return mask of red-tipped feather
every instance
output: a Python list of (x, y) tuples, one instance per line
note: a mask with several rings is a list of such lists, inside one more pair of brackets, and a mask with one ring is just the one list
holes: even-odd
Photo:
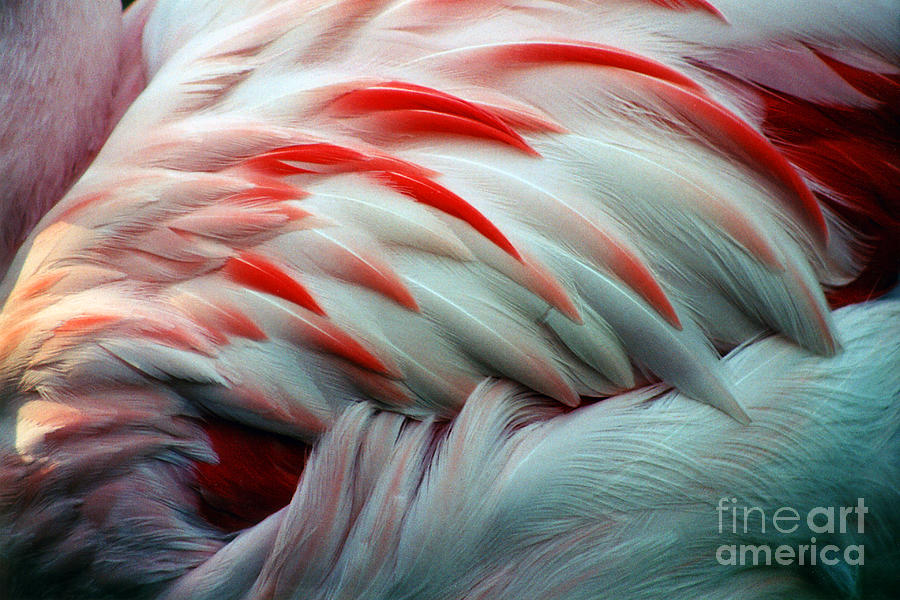
[(897, 72), (879, 73), (847, 65), (821, 52), (816, 55), (852, 86), (876, 101), (876, 105), (861, 107), (816, 103), (785, 93), (763, 88), (759, 89), (766, 106), (764, 130), (785, 155), (806, 174), (831, 191), (816, 196), (852, 227), (860, 245), (858, 249), (864, 257), (862, 269), (850, 283), (829, 291), (827, 295), (831, 306), (836, 307), (877, 297), (897, 285), (900, 268), (900, 158), (900, 76)]
[(225, 263), (224, 270), (231, 279), (237, 283), (282, 298), (320, 315), (325, 315), (324, 311), (309, 292), (299, 282), (270, 260), (251, 252), (245, 252), (237, 256), (232, 257)]
[(515, 258), (521, 261), (521, 256), (512, 244), (500, 230), (486, 217), (474, 207), (463, 199), (446, 188), (425, 178), (417, 177), (415, 173), (383, 172), (377, 176), (390, 187), (422, 203), (465, 221), (496, 245)]
[(590, 64), (596, 66), (616, 68), (645, 75), (671, 83), (700, 94), (705, 94), (703, 88), (689, 77), (659, 62), (632, 52), (609, 46), (581, 41), (533, 41), (501, 44), (477, 51), (485, 54), (484, 59), (500, 66), (522, 63), (561, 63), (570, 62)]
[(787, 207), (806, 227), (823, 249), (827, 245), (828, 231), (824, 216), (818, 202), (797, 171), (785, 157), (767, 138), (756, 131), (745, 121), (718, 103), (706, 97), (659, 79), (644, 78), (643, 82), (636, 81), (636, 85), (645, 85), (671, 106), (681, 116), (696, 126), (704, 133), (735, 154), (750, 161), (782, 188)]
[(387, 128), (426, 132), (431, 130), (496, 139), (534, 156), (538, 154), (523, 139), (500, 118), (485, 108), (479, 107), (460, 98), (426, 87), (396, 81), (351, 91), (337, 98), (331, 105), (336, 114), (347, 115), (375, 112), (389, 113), (381, 118)]

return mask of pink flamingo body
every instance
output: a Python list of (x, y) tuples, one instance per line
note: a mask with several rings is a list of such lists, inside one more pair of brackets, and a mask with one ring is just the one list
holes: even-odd
[[(900, 108), (894, 5), (834, 6), (814, 16), (810, 3), (787, 3), (775, 24), (740, 3), (674, 2), (184, 2), (138, 1), (124, 19), (98, 2), (64, 15), (3, 8), (4, 17), (79, 24), (70, 41), (37, 46), (38, 65), (72, 51), (90, 67), (39, 104), (12, 97), (3, 150), (11, 191), (0, 199), (8, 271), (0, 289), (0, 387), (3, 427), (0, 431), (0, 582), (24, 596), (219, 598), (823, 597), (889, 590), (898, 529), (900, 306), (891, 298), (830, 310), (887, 291), (896, 282), (898, 216), (895, 133), (885, 132)], [(770, 515), (780, 507), (845, 506), (865, 497), (869, 528), (828, 538), (837, 546), (866, 545), (866, 568), (733, 568), (715, 561), (720, 544), (761, 543), (751, 532), (716, 530), (716, 502), (732, 495)], [(29, 71), (24, 60), (7, 80), (51, 91), (64, 70)], [(42, 130), (32, 113), (58, 117), (70, 105), (76, 117)], [(796, 546), (810, 537), (804, 531), (765, 539)], [(15, 55), (28, 55), (29, 44), (3, 30)], [(81, 98), (82, 80), (99, 84)]]

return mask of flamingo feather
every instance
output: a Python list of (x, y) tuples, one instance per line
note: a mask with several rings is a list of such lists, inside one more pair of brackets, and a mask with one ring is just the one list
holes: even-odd
[[(508, 598), (857, 596), (888, 589), (897, 533), (898, 317), (895, 298), (831, 309), (889, 291), (898, 272), (896, 188), (880, 181), (896, 140), (879, 129), (897, 118), (898, 8), (890, 3), (779, 3), (777, 22), (752, 2), (308, 1), (185, 2), (140, 0), (123, 17), (92, 2), (54, 14), (45, 2), (0, 7), (0, 41), (9, 52), (2, 77), (11, 89), (62, 89), (34, 105), (10, 96), (3, 160), (9, 190), (0, 200), (3, 240), (0, 327), (0, 584), (23, 596), (215, 598)], [(808, 511), (818, 502), (840, 507), (865, 495), (873, 522), (865, 532), (832, 541), (869, 548), (865, 568), (737, 569), (706, 559), (721, 544), (759, 543), (753, 536), (715, 535), (715, 503), (729, 493), (769, 513), (786, 504)], [(96, 86), (84, 95), (47, 57), (76, 52)], [(30, 19), (73, 35), (30, 47), (20, 28)], [(783, 111), (799, 114), (799, 128), (784, 127)], [(31, 112), (56, 119), (41, 128)]]

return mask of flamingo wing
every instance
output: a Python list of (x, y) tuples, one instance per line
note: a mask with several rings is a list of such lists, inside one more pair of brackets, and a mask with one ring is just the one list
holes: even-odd
[[(807, 413), (836, 381), (828, 377), (793, 401), (759, 390), (763, 380), (784, 383), (870, 359), (847, 323), (836, 331), (824, 290), (836, 302), (887, 289), (896, 273), (896, 195), (890, 186), (858, 181), (881, 167), (845, 159), (849, 153), (885, 157), (891, 138), (861, 132), (825, 157), (820, 145), (787, 132), (779, 110), (802, 106), (828, 120), (841, 113), (873, 126), (897, 115), (896, 6), (862, 9), (837, 4), (812, 16), (810, 3), (787, 3), (777, 24), (762, 21), (752, 4), (691, 2), (179, 2), (160, 0), (136, 5), (128, 31), (142, 42), (141, 70), (130, 72), (132, 92), (144, 85), (85, 174), (33, 230), (1, 288), (0, 373), (8, 420), (19, 428), (3, 460), (14, 513), (37, 511), (50, 523), (81, 502), (70, 536), (47, 542), (16, 536), (18, 556), (34, 552), (32, 544), (83, 545), (92, 565), (88, 586), (161, 586), (205, 563), (171, 593), (189, 598), (215, 569), (241, 569), (244, 546), (258, 561), (225, 587), (278, 598), (316, 589), (412, 598), (433, 542), (422, 529), (460, 475), (491, 456), (481, 480), (459, 485), (499, 503), (472, 513), (482, 523), (524, 510), (531, 478), (541, 490), (588, 468), (599, 486), (609, 480), (606, 462), (583, 466), (582, 457), (621, 450), (632, 438), (603, 447), (604, 431), (629, 431), (662, 444), (677, 435), (684, 464), (756, 464), (722, 441), (733, 435), (758, 449), (786, 444), (792, 433), (766, 424), (801, 421), (803, 436), (839, 424)], [(236, 465), (250, 479), (289, 481), (287, 503), (305, 454), (301, 442), (318, 445), (291, 506), (226, 545), (233, 527), (201, 518), (238, 495), (220, 471)], [(467, 588), (432, 597), (518, 597), (499, 543)], [(738, 369), (775, 349), (785, 360), (772, 380)], [(578, 538), (573, 529), (519, 556), (537, 564)], [(643, 396), (618, 395), (658, 380), (675, 387), (644, 412)], [(719, 465), (707, 479), (679, 479), (672, 487), (733, 485), (735, 474)], [(896, 323), (891, 309), (879, 305), (842, 318)], [(103, 483), (75, 492), (58, 492), (79, 472), (91, 472)], [(462, 540), (446, 569), (463, 571), (474, 537)], [(521, 520), (509, 534), (524, 549), (536, 534)], [(378, 557), (359, 558), (369, 534), (381, 536)], [(896, 398), (896, 381), (890, 380), (865, 398)], [(611, 398), (567, 417), (559, 414), (589, 398)], [(558, 470), (525, 450), (568, 457)], [(586, 571), (570, 590), (586, 596), (595, 577)], [(127, 549), (152, 538), (161, 542), (138, 558)], [(611, 540), (602, 521), (589, 533), (598, 544)], [(681, 395), (722, 410), (733, 419), (681, 401)], [(446, 526), (465, 528), (465, 514), (450, 512)], [(565, 583), (548, 577), (546, 589), (565, 597)], [(650, 468), (633, 475), (644, 484), (661, 476)], [(437, 444), (445, 420), (456, 419), (446, 440)], [(852, 165), (846, 177), (833, 178), (836, 163)], [(321, 524), (303, 521), (310, 511), (328, 515)], [(26, 490), (41, 477), (48, 478), (33, 498)], [(742, 348), (769, 332), (783, 337)], [(332, 449), (366, 447), (358, 458)], [(831, 359), (844, 343), (855, 353)], [(565, 502), (551, 494), (548, 510)]]

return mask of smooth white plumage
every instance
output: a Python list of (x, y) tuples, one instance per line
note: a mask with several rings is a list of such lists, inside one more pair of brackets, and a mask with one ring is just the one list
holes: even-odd
[[(549, 401), (508, 383), (486, 382), (471, 396), (447, 435), (433, 433), (432, 423), (410, 424), (392, 413), (375, 413), (363, 404), (349, 409), (316, 449), (291, 505), (231, 543), (218, 557), (181, 581), (167, 598), (241, 598), (249, 588), (251, 597), (355, 598), (770, 598), (879, 597), (878, 588), (895, 579), (898, 486), (897, 433), (898, 404), (900, 345), (874, 346), (871, 342), (886, 323), (892, 340), (900, 340), (900, 302), (893, 300), (846, 308), (835, 313), (836, 327), (845, 346), (843, 356), (829, 359), (812, 356), (782, 339), (769, 338), (731, 353), (723, 365), (738, 391), (746, 393), (751, 424), (746, 427), (675, 392), (657, 386), (608, 400), (561, 417)], [(809, 545), (811, 535), (820, 545), (864, 545), (864, 567), (820, 564), (780, 569), (724, 566), (715, 559), (719, 546), (747, 544)], [(856, 506), (858, 494), (865, 495), (864, 533), (859, 533), (855, 513), (846, 532), (819, 536), (803, 527), (788, 535), (773, 532), (772, 515), (784, 505), (805, 514), (816, 506)], [(745, 534), (741, 512), (735, 532), (727, 512), (721, 532), (716, 506), (723, 495), (740, 498), (740, 507), (760, 507), (766, 512), (769, 537), (762, 535), (757, 514)], [(249, 555), (265, 565), (254, 585), (258, 565), (242, 573)]]

